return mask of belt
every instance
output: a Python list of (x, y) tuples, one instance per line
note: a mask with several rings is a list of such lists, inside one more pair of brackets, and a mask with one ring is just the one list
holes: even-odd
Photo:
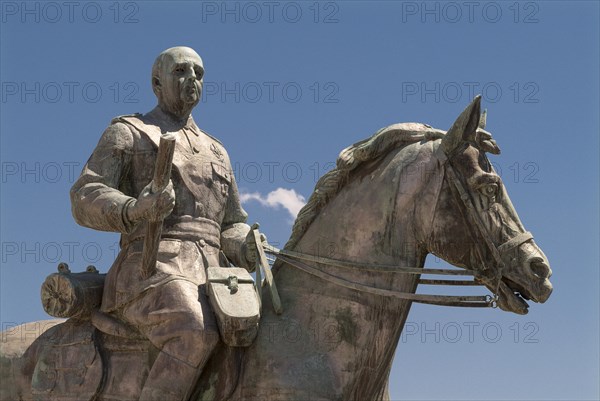
[[(220, 249), (220, 242), (221, 228), (219, 224), (209, 219), (200, 217), (184, 216), (178, 216), (175, 220), (168, 219), (164, 222), (161, 238), (170, 238), (198, 242), (203, 241), (208, 244)], [(135, 230), (136, 234), (122, 238), (122, 248), (133, 242), (144, 238), (145, 230)]]

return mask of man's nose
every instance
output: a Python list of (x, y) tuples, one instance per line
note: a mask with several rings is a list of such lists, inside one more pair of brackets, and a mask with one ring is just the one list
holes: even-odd
[(194, 80), (196, 79), (196, 75), (194, 69), (192, 68), (188, 68), (190, 69), (186, 69), (186, 72), (184, 76), (186, 81), (192, 79), (190, 80)]

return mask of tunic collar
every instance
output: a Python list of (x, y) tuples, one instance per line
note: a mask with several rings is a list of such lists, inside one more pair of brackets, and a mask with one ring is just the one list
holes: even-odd
[(161, 128), (161, 131), (166, 132), (175, 132), (184, 129), (189, 132), (192, 132), (194, 135), (199, 136), (199, 130), (191, 114), (185, 122), (175, 120), (168, 114), (163, 111), (160, 107), (156, 106), (155, 108), (144, 116), (146, 120)]

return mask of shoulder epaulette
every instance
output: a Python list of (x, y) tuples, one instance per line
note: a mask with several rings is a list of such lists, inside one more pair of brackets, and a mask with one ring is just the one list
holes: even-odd
[(123, 120), (126, 120), (127, 117), (132, 117), (139, 118), (143, 115), (140, 113), (136, 113), (132, 114), (129, 114), (118, 116), (114, 118), (111, 120), (111, 124), (114, 124)]
[(200, 132), (201, 132), (218, 143), (220, 145), (223, 147), (224, 147), (224, 145), (220, 140), (208, 133), (204, 130), (200, 128), (198, 128)]

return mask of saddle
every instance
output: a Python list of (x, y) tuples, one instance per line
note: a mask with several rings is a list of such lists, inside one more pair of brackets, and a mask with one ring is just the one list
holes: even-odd
[[(99, 311), (105, 276), (90, 265), (85, 272), (72, 273), (66, 264), (60, 264), (58, 273), (51, 274), (43, 283), (41, 292), (44, 309), (52, 316), (68, 318), (68, 320), (50, 329), (40, 336), (28, 351), (27, 359), (37, 361), (31, 373), (33, 399), (43, 401), (115, 400), (123, 401), (138, 399), (149, 371), (159, 351), (134, 327), (113, 316)], [(202, 383), (211, 383), (223, 399), (235, 389), (240, 371), (243, 347), (250, 345), (256, 336), (260, 317), (258, 297), (255, 290), (253, 279), (244, 268), (208, 268), (208, 290), (224, 344), (218, 347), (198, 383), (197, 390), (200, 394), (206, 387)], [(132, 366), (132, 362), (138, 369), (122, 368)]]

